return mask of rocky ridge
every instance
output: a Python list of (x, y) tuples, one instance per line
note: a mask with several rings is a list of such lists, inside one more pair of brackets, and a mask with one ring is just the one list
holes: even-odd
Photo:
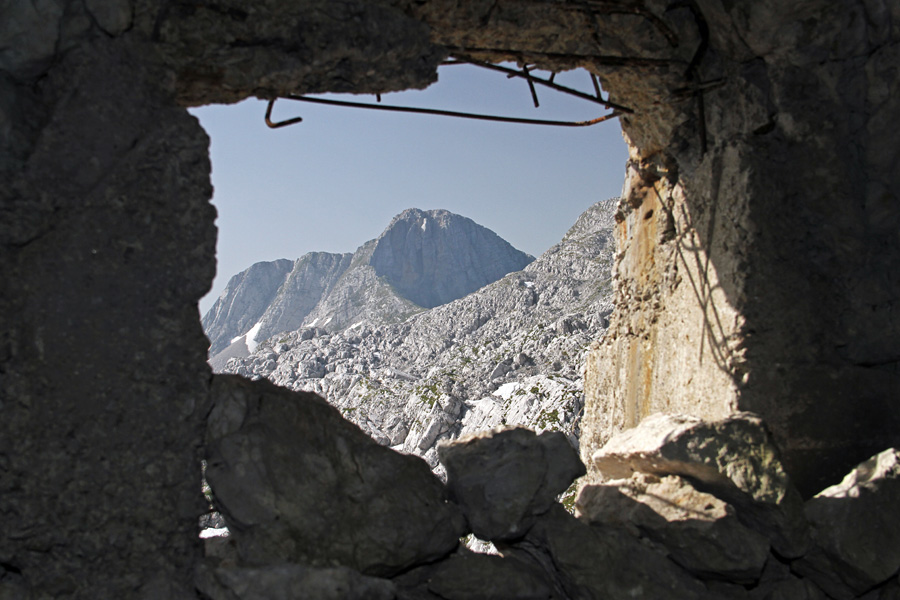
[(203, 326), (210, 340), (210, 362), (215, 370), (220, 370), (229, 358), (246, 356), (254, 351), (258, 343), (275, 335), (307, 327), (317, 327), (330, 332), (340, 331), (357, 323), (380, 325), (403, 321), (411, 315), (464, 296), (531, 262), (533, 257), (516, 249), (493, 232), (469, 219), (443, 210), (407, 209), (395, 218), (378, 238), (368, 241), (351, 254), (309, 253), (291, 263), (285, 260), (258, 263), (232, 278), (223, 293), (203, 319)]
[(461, 299), (414, 316), (401, 323), (377, 326), (362, 321), (338, 333), (311, 326), (264, 341), (250, 357), (228, 361), (225, 372), (266, 379), (288, 389), (319, 393), (378, 442), (404, 452), (423, 456), (431, 467), (441, 471), (436, 451), (437, 442), (502, 425), (524, 425), (537, 431), (554, 430), (565, 432), (576, 448), (583, 397), (580, 372), (587, 346), (604, 332), (612, 308), (610, 274), (614, 248), (612, 233), (616, 199), (596, 203), (580, 216), (563, 240), (521, 271), (515, 272)]

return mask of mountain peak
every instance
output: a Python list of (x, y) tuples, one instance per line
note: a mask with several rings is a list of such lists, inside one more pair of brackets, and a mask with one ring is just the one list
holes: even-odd
[(256, 264), (233, 278), (226, 290), (202, 321), (211, 343), (210, 353), (213, 366), (218, 369), (231, 357), (246, 356), (258, 342), (280, 333), (315, 327), (337, 331), (361, 322), (377, 324), (401, 321), (423, 310), (458, 299), (532, 262), (532, 257), (515, 249), (493, 232), (468, 219), (445, 210), (424, 210), (410, 208), (397, 215), (379, 237), (364, 244), (352, 255), (311, 252), (294, 261), (283, 260)]
[(411, 208), (397, 215), (377, 240), (369, 262), (378, 276), (383, 278), (395, 288), (400, 295), (425, 308), (441, 305), (466, 295), (498, 279), (507, 273), (520, 270), (533, 261), (533, 257), (516, 249), (492, 231), (465, 217), (440, 209), (427, 211)]

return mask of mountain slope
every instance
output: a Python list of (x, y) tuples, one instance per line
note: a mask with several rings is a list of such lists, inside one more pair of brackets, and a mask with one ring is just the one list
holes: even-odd
[(215, 355), (229, 345), (234, 337), (245, 334), (256, 324), (271, 304), (292, 268), (292, 261), (281, 259), (276, 261), (256, 263), (244, 271), (232, 277), (223, 292), (201, 321), (205, 332), (210, 340), (210, 355)]
[(248, 356), (259, 341), (304, 327), (318, 327), (334, 333), (359, 322), (379, 325), (401, 322), (426, 308), (454, 300), (528, 264), (534, 258), (517, 250), (494, 233), (468, 219), (443, 210), (408, 209), (396, 217), (379, 237), (364, 244), (353, 254), (310, 253), (291, 263), (285, 260), (257, 264), (231, 279), (226, 290), (202, 321), (210, 341), (210, 363), (218, 372), (230, 358)]
[(416, 315), (401, 323), (380, 326), (360, 321), (339, 333), (309, 327), (263, 343), (251, 357), (230, 361), (225, 370), (251, 377), (264, 377), (291, 389), (317, 391), (378, 441), (404, 451), (424, 456), (432, 467), (437, 467), (435, 445), (441, 440), (504, 424), (565, 431), (577, 445), (578, 421), (583, 402), (580, 372), (586, 347), (604, 333), (612, 307), (611, 270), (614, 252), (613, 230), (616, 199), (596, 203), (581, 216), (562, 241), (526, 267), (460, 299)]
[(425, 308), (432, 308), (462, 297), (498, 279), (507, 273), (521, 269), (535, 259), (516, 249), (493, 232), (464, 217), (442, 210), (423, 211), (416, 209), (408, 209), (396, 217), (377, 241), (369, 262), (376, 274), (391, 283), (400, 295)]

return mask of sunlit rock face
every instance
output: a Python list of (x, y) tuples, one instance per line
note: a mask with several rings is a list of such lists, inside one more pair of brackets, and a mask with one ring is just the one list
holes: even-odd
[(369, 262), (378, 276), (383, 277), (402, 295), (422, 307), (431, 308), (462, 297), (498, 279), (509, 272), (521, 270), (535, 258), (517, 250), (493, 232), (464, 217), (442, 210), (423, 211), (416, 209), (410, 209), (397, 216), (376, 243)]
[[(210, 341), (209, 353), (212, 357), (228, 346), (234, 338), (247, 333), (259, 320), (272, 303), (287, 278), (292, 272), (294, 265), (291, 261), (284, 259), (274, 261), (257, 263), (231, 278), (222, 294), (201, 321), (205, 332)], [(296, 302), (296, 312), (302, 312), (308, 303)]]
[(806, 496), (834, 482), (855, 463), (899, 441), (900, 415), (896, 409), (900, 323), (890, 314), (900, 294), (897, 234), (900, 212), (897, 195), (900, 174), (885, 162), (897, 157), (897, 142), (881, 124), (898, 117), (897, 8), (890, 3), (810, 2), (790, 6), (775, 2), (741, 6), (699, 1), (696, 8), (694, 37), (680, 38), (697, 51), (678, 84), (647, 68), (635, 84), (636, 71), (618, 70), (606, 76), (617, 100), (627, 102), (632, 88), (656, 87), (658, 95), (673, 99), (664, 110), (677, 110), (677, 119), (661, 118), (642, 111), (620, 119), (632, 149), (618, 221), (617, 309), (604, 342), (590, 358), (585, 384), (588, 401), (583, 449), (598, 447), (616, 432), (653, 413), (679, 411), (715, 420), (737, 409), (762, 414), (782, 449), (786, 467)]

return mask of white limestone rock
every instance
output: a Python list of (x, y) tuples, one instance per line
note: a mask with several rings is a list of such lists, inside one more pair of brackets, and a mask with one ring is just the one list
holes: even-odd
[(655, 414), (645, 419), (636, 427), (618, 434), (593, 455), (594, 464), (605, 479), (627, 479), (636, 471), (660, 476), (675, 475), (691, 478), (701, 490), (710, 492), (736, 507), (738, 517), (745, 525), (768, 536), (775, 551), (786, 558), (795, 558), (805, 553), (809, 542), (808, 527), (803, 512), (802, 500), (784, 470), (775, 447), (761, 419), (750, 413), (737, 413), (720, 421), (710, 423), (690, 416)]
[[(562, 241), (525, 268), (460, 299), (407, 318), (397, 312), (393, 325), (368, 317), (334, 330), (337, 317), (324, 330), (325, 313), (315, 313), (320, 322), (262, 341), (254, 354), (230, 361), (224, 370), (252, 378), (264, 377), (281, 386), (320, 394), (373, 438), (404, 452), (432, 458), (431, 465), (438, 469), (433, 450), (438, 443), (506, 424), (524, 426), (540, 432), (549, 430), (562, 431), (576, 445), (584, 399), (580, 373), (589, 344), (603, 334), (612, 305), (610, 278), (614, 247), (612, 235), (615, 199), (596, 203), (583, 214)], [(493, 382), (490, 375), (498, 363), (508, 364), (510, 370)], [(311, 364), (323, 365), (325, 374), (306, 368)], [(268, 363), (274, 355), (275, 369)]]
[(582, 487), (576, 503), (576, 516), (588, 523), (600, 523), (622, 526), (638, 537), (645, 537), (661, 544), (670, 552), (671, 559), (689, 571), (703, 578), (717, 578), (738, 583), (751, 584), (758, 580), (769, 555), (769, 539), (745, 526), (737, 519), (735, 508), (711, 494), (698, 491), (686, 479), (676, 476), (659, 477), (637, 473), (632, 478)]

